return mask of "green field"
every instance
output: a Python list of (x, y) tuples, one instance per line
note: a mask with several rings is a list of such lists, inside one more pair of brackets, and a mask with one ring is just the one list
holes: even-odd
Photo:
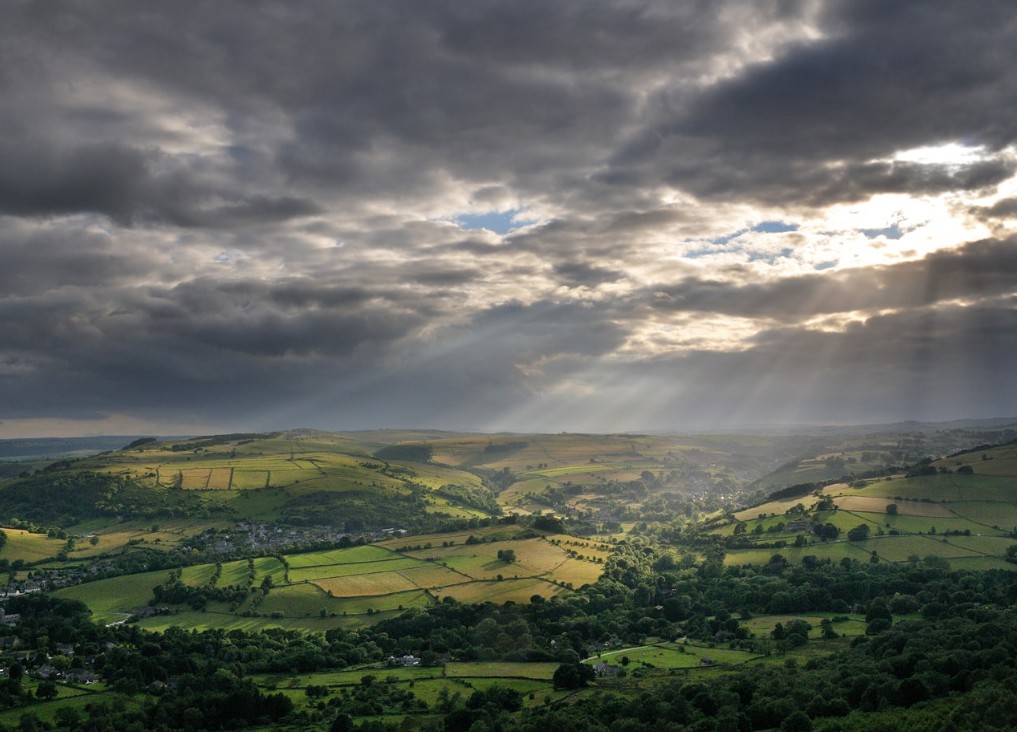
[[(486, 689), (494, 685), (511, 688), (523, 695), (525, 705), (532, 706), (543, 704), (545, 699), (557, 700), (568, 696), (568, 692), (555, 691), (550, 682), (558, 663), (462, 662), (452, 662), (443, 667), (391, 667), (379, 664), (354, 670), (300, 674), (270, 674), (253, 677), (253, 681), (264, 691), (282, 693), (290, 697), (299, 708), (309, 703), (304, 690), (311, 685), (328, 687), (329, 696), (342, 694), (343, 690), (361, 686), (363, 677), (371, 676), (379, 683), (396, 684), (410, 692), (432, 711), (443, 695), (465, 698), (475, 691)], [(392, 715), (375, 715), (370, 719), (393, 721)]]
[(758, 654), (719, 647), (711, 648), (695, 644), (669, 643), (612, 651), (587, 659), (586, 663), (594, 663), (602, 661), (615, 665), (623, 663), (622, 659), (627, 658), (629, 662), (627, 667), (630, 671), (641, 666), (646, 667), (666, 669), (688, 669), (711, 665), (709, 660), (718, 665), (739, 665), (758, 658)]
[(0, 553), (0, 558), (8, 560), (12, 562), (20, 560), (26, 562), (36, 562), (54, 557), (66, 544), (65, 540), (50, 538), (45, 534), (33, 533), (19, 529), (3, 528), (4, 532), (7, 536), (7, 541)]
[(99, 580), (59, 590), (53, 594), (58, 597), (78, 600), (85, 603), (91, 610), (96, 622), (107, 623), (127, 619), (130, 609), (147, 605), (148, 601), (152, 598), (155, 585), (164, 583), (170, 575), (169, 569), (130, 575)]
[(816, 544), (801, 548), (788, 547), (781, 549), (768, 548), (752, 549), (732, 549), (727, 552), (725, 558), (725, 564), (732, 565), (740, 565), (749, 564), (756, 565), (768, 563), (771, 557), (777, 554), (782, 555), (790, 561), (796, 563), (800, 562), (803, 557), (811, 555), (821, 559), (829, 559), (837, 563), (844, 558), (851, 558), (861, 561), (867, 560), (870, 554), (854, 543), (844, 541), (824, 544)]
[(526, 579), (508, 579), (500, 581), (476, 582), (445, 587), (435, 591), (436, 596), (453, 598), (460, 602), (471, 603), (492, 602), (498, 604), (510, 601), (517, 603), (528, 603), (535, 594), (545, 598), (549, 598), (567, 591), (562, 587), (540, 579), (528, 578)]
[[(861, 559), (875, 551), (882, 561), (902, 562), (914, 557), (934, 556), (944, 558), (959, 568), (1007, 568), (1002, 556), (1015, 542), (1012, 535), (1017, 526), (1017, 446), (1006, 445), (974, 454), (967, 454), (933, 463), (925, 474), (912, 477), (899, 476), (847, 484), (837, 483), (802, 496), (768, 502), (739, 511), (709, 531), (720, 536), (732, 537), (738, 528), (744, 541), (769, 544), (781, 539), (790, 545), (798, 534), (811, 542), (806, 548), (780, 547), (727, 550), (726, 562), (730, 564), (764, 563), (777, 552), (793, 562), (809, 555), (836, 560), (846, 557)], [(841, 530), (840, 540), (821, 544), (808, 528), (773, 532), (766, 530), (798, 519), (821, 524), (830, 523)], [(863, 524), (870, 529), (870, 538), (863, 542), (845, 542), (848, 530)], [(840, 510), (817, 510), (820, 499), (832, 500)], [(971, 475), (954, 472), (960, 465), (972, 469)], [(805, 514), (788, 510), (800, 505), (806, 509)]]
[[(511, 537), (519, 528), (492, 527), (469, 534), (429, 535), (426, 541), (403, 553), (377, 544), (286, 555), (287, 569), (277, 557), (255, 558), (253, 582), (248, 559), (222, 563), (216, 587), (240, 586), (249, 590), (240, 605), (231, 607), (216, 599), (209, 600), (203, 612), (184, 606), (170, 607), (171, 614), (140, 619), (141, 627), (156, 629), (177, 625), (194, 628), (246, 628), (279, 627), (313, 629), (374, 622), (406, 608), (430, 605), (447, 596), (463, 602), (526, 603), (536, 594), (546, 599), (597, 580), (604, 568), (593, 556), (609, 556), (610, 544), (561, 536), (553, 543), (542, 537), (523, 539), (464, 543), (470, 537)], [(152, 600), (154, 586), (166, 582), (172, 573), (165, 570), (91, 582), (62, 590), (57, 595), (84, 601), (101, 623), (127, 619), (130, 609), (145, 606)], [(198, 589), (211, 587), (217, 569), (212, 563), (182, 568), (181, 583)], [(516, 562), (498, 560), (497, 553), (505, 548), (516, 552)], [(267, 576), (273, 580), (267, 595), (259, 589)], [(585, 552), (584, 559), (572, 558), (569, 553)], [(389, 547), (408, 540), (386, 541)], [(431, 548), (414, 548), (431, 542)]]
[(42, 701), (0, 712), (0, 723), (12, 729), (20, 729), (20, 718), (27, 713), (32, 713), (36, 715), (44, 722), (51, 724), (55, 723), (56, 711), (64, 707), (76, 709), (84, 720), (88, 715), (85, 707), (94, 704), (126, 704), (128, 708), (138, 705), (124, 695), (111, 692), (86, 691), (60, 684), (58, 686), (59, 696), (51, 701)]
[(186, 567), (181, 570), (181, 581), (185, 584), (191, 586), (200, 586), (210, 583), (215, 573), (215, 566), (210, 564)]
[(176, 614), (153, 617), (137, 621), (138, 627), (152, 631), (162, 632), (171, 627), (181, 627), (190, 630), (207, 630), (211, 629), (240, 630), (251, 632), (279, 628), (287, 630), (321, 632), (339, 626), (350, 628), (361, 627), (388, 617), (392, 617), (402, 612), (397, 610), (370, 616), (352, 616), (340, 618), (301, 617), (297, 618), (283, 617), (248, 617), (227, 613), (219, 613), (184, 611)]
[(374, 574), (385, 574), (404, 569), (410, 569), (425, 565), (419, 560), (412, 558), (395, 555), (388, 560), (359, 563), (343, 563), (332, 565), (319, 565), (296, 568), (291, 568), (289, 572), (290, 582), (296, 582), (345, 577), (363, 576)]
[(307, 567), (355, 564), (379, 561), (387, 561), (399, 557), (396, 553), (374, 545), (365, 545), (343, 549), (289, 555), (285, 558), (291, 569)]
[(451, 662), (445, 665), (445, 676), (455, 678), (499, 677), (504, 678), (524, 678), (540, 680), (550, 680), (559, 664), (555, 663), (519, 663), (492, 661), (490, 662)]
[(836, 617), (847, 617), (847, 620), (834, 622), (833, 628), (839, 635), (847, 637), (855, 637), (864, 634), (866, 625), (863, 616), (855, 615), (839, 616), (833, 613), (818, 613), (816, 614), (786, 615), (771, 615), (759, 616), (740, 621), (740, 625), (744, 626), (756, 637), (768, 638), (778, 623), (784, 625), (793, 620), (804, 620), (813, 626), (809, 633), (809, 639), (817, 639), (821, 637), (820, 623), (825, 619), (832, 619)]

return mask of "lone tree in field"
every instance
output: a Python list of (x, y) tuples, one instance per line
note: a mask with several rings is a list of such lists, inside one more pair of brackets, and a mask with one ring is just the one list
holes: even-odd
[(869, 537), (870, 530), (867, 524), (861, 524), (856, 527), (848, 531), (848, 539), (851, 541), (863, 541)]
[(886, 506), (885, 511), (887, 515), (895, 516), (898, 515), (898, 507), (896, 503), (891, 503)]
[(506, 563), (512, 563), (516, 561), (516, 552), (512, 549), (506, 549), (502, 550), (498, 550), (497, 554), (497, 558), (502, 561)]

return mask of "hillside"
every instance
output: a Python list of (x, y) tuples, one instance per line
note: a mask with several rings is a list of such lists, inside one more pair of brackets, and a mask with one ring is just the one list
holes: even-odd
[(707, 525), (708, 535), (723, 538), (728, 564), (764, 564), (776, 554), (792, 562), (826, 560), (838, 561), (848, 558), (873, 562), (907, 562), (930, 556), (948, 560), (952, 567), (1009, 569), (1008, 553), (1017, 543), (1017, 442), (1004, 445), (970, 449), (939, 460), (925, 460), (905, 471), (849, 482), (805, 483), (776, 492), (771, 500), (711, 520)]

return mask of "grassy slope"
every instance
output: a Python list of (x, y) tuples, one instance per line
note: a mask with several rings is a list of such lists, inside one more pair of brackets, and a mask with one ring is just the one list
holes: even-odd
[[(859, 485), (834, 484), (821, 490), (819, 496), (832, 498), (839, 510), (815, 513), (818, 495), (771, 501), (735, 513), (733, 521), (712, 530), (724, 536), (732, 535), (738, 522), (746, 527), (746, 537), (760, 542), (793, 541), (798, 534), (809, 536), (810, 545), (804, 548), (766, 548), (729, 550), (726, 561), (733, 564), (766, 562), (776, 552), (795, 562), (808, 555), (837, 560), (846, 556), (861, 559), (875, 551), (882, 560), (894, 562), (907, 561), (912, 555), (945, 557), (958, 567), (983, 568), (1014, 568), (1001, 560), (1008, 547), (1016, 543), (1011, 534), (1017, 527), (1017, 445), (1006, 445), (940, 460), (931, 465), (942, 472), (927, 476), (882, 478)], [(770, 533), (767, 529), (800, 517), (786, 515), (786, 511), (799, 502), (810, 509), (805, 518), (834, 524), (843, 530), (840, 541), (823, 543), (803, 531)], [(869, 525), (871, 538), (863, 542), (846, 542), (846, 531), (861, 524)], [(888, 505), (897, 505), (897, 515), (887, 515)], [(956, 471), (964, 465), (974, 473), (963, 474)], [(764, 528), (762, 536), (752, 533), (758, 525)]]
[[(503, 539), (466, 545), (469, 534), (442, 534), (414, 537), (411, 550), (397, 551), (390, 546), (371, 545), (287, 555), (288, 572), (275, 557), (255, 559), (255, 579), (248, 597), (235, 611), (217, 602), (210, 602), (204, 613), (181, 606), (173, 609), (177, 614), (144, 619), (141, 627), (160, 628), (176, 625), (192, 628), (220, 627), (225, 628), (282, 627), (312, 630), (339, 625), (355, 626), (405, 608), (431, 604), (448, 595), (465, 602), (525, 602), (535, 595), (549, 597), (568, 591), (566, 585), (577, 587), (597, 580), (604, 566), (594, 558), (607, 556), (611, 545), (562, 537), (553, 543), (544, 538), (510, 539), (520, 529), (513, 527), (491, 527), (475, 532), (474, 536)], [(89, 605), (99, 622), (112, 622), (126, 618), (130, 609), (148, 604), (154, 586), (165, 581), (170, 573), (164, 570), (87, 583), (58, 591), (58, 596), (78, 599)], [(223, 563), (217, 586), (245, 585), (250, 574), (247, 560)], [(215, 565), (207, 564), (184, 568), (181, 581), (195, 587), (209, 584)], [(496, 558), (499, 550), (510, 548), (516, 552), (516, 561), (510, 564)], [(258, 589), (265, 576), (271, 576), (274, 586), (265, 597)], [(585, 553), (582, 560), (568, 554)], [(430, 543), (432, 548), (415, 548)]]

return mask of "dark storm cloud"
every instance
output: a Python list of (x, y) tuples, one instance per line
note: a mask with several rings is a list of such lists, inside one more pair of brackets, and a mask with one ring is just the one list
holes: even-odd
[[(1013, 199), (972, 201), (970, 193), (991, 193), (1015, 174), (1017, 31), (1009, 2), (759, 0), (672, 3), (655, 0), (555, 3), (534, 0), (301, 2), (56, 2), (0, 6), (0, 418), (125, 412), (236, 419), (238, 428), (276, 419), (327, 426), (496, 424), (531, 402), (545, 423), (511, 425), (536, 430), (579, 420), (594, 388), (638, 429), (659, 408), (658, 426), (678, 425), (713, 396), (734, 415), (733, 395), (757, 386), (757, 419), (808, 390), (811, 402), (832, 416), (854, 393), (858, 416), (898, 402), (902, 416), (922, 400), (916, 384), (937, 388), (970, 372), (980, 381), (955, 390), (980, 409), (1013, 360), (1012, 314), (1017, 245), (1001, 227), (1014, 213)], [(928, 256), (894, 250), (881, 266), (808, 273), (809, 224), (775, 244), (751, 240), (759, 221), (805, 222), (836, 202), (863, 202), (874, 193), (957, 197), (956, 210), (991, 223), (994, 241), (940, 241)], [(688, 336), (705, 350), (671, 351), (666, 344), (701, 317), (752, 322), (741, 339)], [(902, 150), (950, 142), (983, 147), (967, 161), (923, 163), (895, 157)], [(464, 215), (513, 212), (530, 222), (504, 236), (459, 228)], [(746, 234), (714, 268), (682, 253), (734, 231)], [(849, 314), (864, 321), (829, 333), (805, 330), (811, 318)], [(794, 274), (780, 272), (780, 258), (795, 262)], [(772, 267), (753, 282), (759, 261)]]
[[(164, 130), (145, 130), (139, 120), (153, 99), (141, 97), (139, 114), (99, 112), (103, 78), (123, 76), (161, 93), (170, 112), (174, 101), (195, 115), (220, 114), (235, 139), (234, 146), (266, 154), (264, 164), (306, 188), (339, 190), (356, 197), (387, 195), (396, 199), (442, 185), (442, 172), (466, 181), (501, 181), (540, 194), (583, 181), (584, 170), (600, 164), (621, 129), (636, 125), (643, 102), (639, 88), (648, 78), (704, 74), (747, 22), (759, 33), (792, 19), (807, 2), (733, 2), (722, 15), (705, 3), (616, 2), (591, 5), (487, 2), (468, 3), (324, 2), (266, 6), (224, 2), (212, 5), (185, 3), (140, 13), (134, 3), (55, 3), (44, 13), (30, 5), (8, 7), (7, 33), (39, 48), (60, 49), (48, 57), (26, 51), (13, 60), (18, 71), (30, 75), (51, 93), (42, 98), (24, 91), (12, 101), (22, 114), (36, 113), (44, 126), (65, 129), (57, 115), (73, 117), (73, 136), (161, 136)], [(87, 100), (69, 96), (60, 84), (72, 77)], [(192, 221), (182, 214), (169, 219), (186, 226)], [(96, 210), (123, 215), (119, 208), (108, 206)]]
[(36, 230), (0, 224), (0, 238), (2, 249), (2, 265), (0, 269), (0, 293), (6, 297), (34, 295), (65, 287), (102, 287), (118, 281), (130, 280), (150, 273), (158, 267), (158, 261), (146, 252), (133, 250), (128, 257), (122, 245), (119, 249), (109, 237), (96, 232), (73, 230)]
[[(163, 174), (154, 174), (151, 169), (159, 165), (159, 155), (143, 152), (115, 143), (90, 144), (66, 150), (54, 150), (40, 143), (21, 141), (0, 147), (0, 214), (32, 216), (84, 213), (104, 214), (119, 224), (129, 226), (149, 222), (160, 222), (189, 227), (226, 227), (286, 220), (318, 213), (321, 209), (312, 202), (294, 197), (245, 196), (213, 189), (182, 168)], [(228, 202), (220, 206), (213, 203), (224, 199)]]
[(560, 281), (569, 286), (577, 286), (582, 285), (594, 287), (603, 283), (616, 281), (625, 275), (621, 273), (612, 271), (582, 262), (571, 262), (555, 265), (554, 272)]
[(1017, 140), (1017, 119), (1010, 113), (1017, 102), (1017, 82), (1009, 70), (1017, 59), (1017, 30), (1011, 22), (1013, 6), (1003, 1), (979, 3), (977, 8), (955, 1), (886, 3), (871, 1), (828, 3), (820, 24), (829, 38), (801, 46), (702, 92), (659, 98), (658, 121), (639, 134), (619, 156), (604, 178), (616, 185), (646, 182), (655, 166), (661, 179), (708, 197), (745, 197), (788, 202), (812, 195), (814, 205), (836, 200), (858, 200), (875, 193), (915, 188), (926, 191), (990, 186), (1012, 169), (1012, 165), (973, 166), (970, 170), (921, 172), (914, 167), (870, 162), (901, 150), (958, 140), (998, 150)]
[(394, 306), (380, 294), (353, 293), (347, 298), (334, 291), (303, 293), (304, 301), (293, 300), (283, 286), (270, 293), (258, 293), (259, 285), (220, 288), (211, 279), (169, 289), (127, 290), (100, 293), (70, 289), (41, 298), (28, 297), (0, 304), (0, 357), (17, 366), (7, 378), (0, 367), (0, 388), (9, 417), (31, 416), (44, 404), (64, 415), (88, 416), (115, 403), (153, 411), (198, 409), (203, 398), (243, 416), (265, 408), (267, 403), (288, 399), (370, 368), (370, 361), (427, 323), (425, 309)]
[(1011, 218), (1017, 218), (1017, 198), (1005, 198), (998, 201), (991, 206), (987, 207), (973, 209), (974, 215), (984, 215), (989, 217), (1006, 219)]

